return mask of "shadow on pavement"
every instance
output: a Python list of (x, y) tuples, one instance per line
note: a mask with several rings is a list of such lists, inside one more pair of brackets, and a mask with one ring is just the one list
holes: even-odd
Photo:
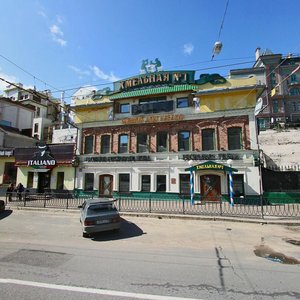
[(9, 209), (7, 210), (3, 210), (5, 211), (0, 212), (0, 220), (5, 218), (9, 216), (13, 211)]
[(135, 237), (145, 234), (142, 229), (135, 224), (124, 219), (122, 219), (120, 230), (116, 231), (103, 232), (101, 233), (95, 234), (91, 236), (91, 240), (96, 241), (106, 241), (124, 239)]

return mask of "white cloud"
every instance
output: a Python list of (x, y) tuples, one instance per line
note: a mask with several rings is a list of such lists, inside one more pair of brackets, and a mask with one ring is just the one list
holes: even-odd
[(194, 45), (189, 43), (190, 44), (184, 44), (183, 49), (184, 54), (187, 55), (191, 55), (194, 50)]
[[(12, 83), (14, 83), (18, 82), (16, 77), (14, 76), (8, 75), (4, 73), (1, 73), (0, 71), (0, 78), (2, 78)], [(6, 89), (9, 84), (10, 83), (8, 83), (4, 81), (0, 80), (0, 93), (5, 89)]]
[(67, 66), (82, 78), (83, 76), (87, 76), (91, 74), (89, 70), (82, 70), (79, 68), (75, 66), (71, 65)]
[(51, 34), (53, 41), (54, 41), (59, 44), (63, 47), (66, 46), (67, 42), (67, 41), (63, 39), (64, 34), (60, 27), (58, 25), (54, 24), (49, 28), (51, 33)]
[(98, 78), (112, 82), (114, 82), (120, 80), (120, 78), (116, 77), (111, 71), (110, 74), (105, 74), (101, 69), (96, 66), (95, 66), (91, 67), (91, 68), (93, 72)]

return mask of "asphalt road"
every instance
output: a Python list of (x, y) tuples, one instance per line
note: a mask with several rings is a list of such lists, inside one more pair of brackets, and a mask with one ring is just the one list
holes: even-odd
[(296, 244), (300, 239), (300, 226), (266, 225), (231, 222), (129, 217), (125, 216), (120, 233), (105, 233), (90, 239), (82, 238), (78, 213), (14, 210), (0, 214), (0, 299), (156, 299), (300, 299), (300, 246)]

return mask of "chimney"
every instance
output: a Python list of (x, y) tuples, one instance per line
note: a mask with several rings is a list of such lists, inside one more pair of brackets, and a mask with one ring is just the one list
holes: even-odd
[(257, 47), (255, 52), (255, 56), (256, 60), (257, 61), (261, 55), (260, 52), (261, 48), (259, 47)]

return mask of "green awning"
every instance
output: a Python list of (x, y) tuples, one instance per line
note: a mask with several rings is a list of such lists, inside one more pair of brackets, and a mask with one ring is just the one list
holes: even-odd
[(185, 169), (185, 171), (193, 171), (197, 172), (201, 171), (210, 170), (226, 172), (232, 171), (233, 172), (237, 172), (238, 170), (229, 166), (225, 165), (212, 161), (208, 161), (201, 164), (196, 165), (189, 168)]
[(126, 91), (115, 94), (109, 97), (110, 99), (111, 100), (127, 98), (143, 96), (151, 95), (155, 94), (174, 93), (184, 91), (197, 91), (199, 86), (186, 84), (184, 85), (174, 85), (164, 86), (152, 88), (147, 88), (138, 90), (130, 91)]

